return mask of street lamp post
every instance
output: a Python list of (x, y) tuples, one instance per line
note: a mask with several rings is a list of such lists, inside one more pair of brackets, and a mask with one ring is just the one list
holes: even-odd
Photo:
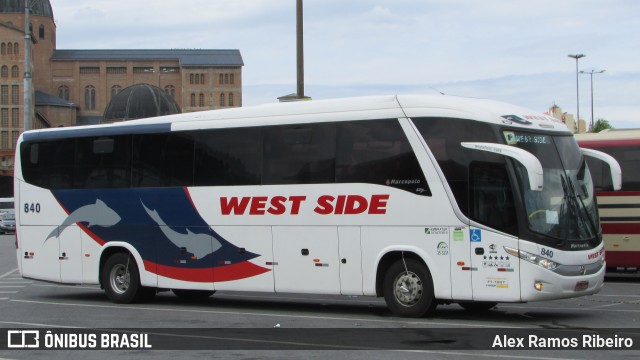
[(297, 0), (296, 5), (296, 9), (297, 49), (297, 98), (302, 99), (305, 97), (304, 92), (304, 52), (303, 45), (304, 47), (303, 32), (303, 0)]
[(573, 58), (576, 60), (576, 100), (577, 106), (576, 119), (577, 131), (575, 132), (579, 132), (579, 123), (580, 119), (579, 112), (579, 83), (578, 76), (579, 72), (578, 61), (581, 58), (587, 56), (583, 54), (569, 54), (568, 57)]
[(29, 0), (24, 0), (25, 10), (25, 27), (24, 62), (25, 62), (24, 79), (24, 131), (31, 130), (32, 125), (31, 123), (32, 117), (31, 110), (32, 102), (31, 89), (32, 85), (31, 70), (31, 45), (32, 41), (31, 37), (30, 20), (30, 11)]
[(605, 72), (605, 70), (595, 71), (596, 70), (592, 70), (588, 72), (582, 71), (580, 71), (580, 74), (586, 74), (590, 75), (591, 96), (591, 120), (590, 131), (593, 131), (594, 123), (594, 111), (593, 90), (593, 74), (599, 74)]

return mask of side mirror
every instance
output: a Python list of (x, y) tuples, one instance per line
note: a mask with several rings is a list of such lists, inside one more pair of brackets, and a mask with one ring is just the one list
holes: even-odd
[(531, 191), (542, 191), (543, 187), (543, 169), (541, 164), (537, 157), (525, 150), (515, 147), (503, 144), (487, 143), (462, 142), (461, 146), (474, 150), (489, 152), (494, 153), (512, 158), (522, 164), (527, 171)]
[(592, 157), (599, 160), (605, 163), (609, 166), (611, 173), (612, 182), (614, 191), (619, 191), (622, 187), (622, 181), (621, 168), (619, 164), (616, 159), (609, 155), (603, 152), (591, 149), (584, 148), (580, 148), (584, 156)]

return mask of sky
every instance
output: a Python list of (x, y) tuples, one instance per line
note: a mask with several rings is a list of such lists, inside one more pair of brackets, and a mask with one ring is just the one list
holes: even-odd
[[(381, 94), (439, 94), (495, 99), (519, 105), (545, 113), (554, 103), (570, 114), (576, 114), (576, 61), (568, 54), (586, 54), (579, 61), (579, 71), (606, 71), (593, 76), (594, 117), (607, 119), (615, 128), (640, 128), (640, 0), (304, 0), (304, 27), (305, 95), (318, 99)], [(277, 102), (277, 97), (296, 92), (296, 0), (50, 0), (57, 23), (57, 49), (239, 49), (243, 58), (243, 106)], [(580, 117), (591, 122), (591, 75), (578, 75)]]

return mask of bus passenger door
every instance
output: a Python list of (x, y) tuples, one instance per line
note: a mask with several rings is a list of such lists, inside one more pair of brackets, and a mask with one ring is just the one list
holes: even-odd
[(272, 226), (273, 240), (275, 288), (276, 292), (289, 292), (335, 294), (340, 294), (340, 267), (338, 247), (338, 232), (335, 226), (318, 227), (308, 226)]
[(469, 178), (470, 194), (469, 215), (474, 221), (487, 227), (485, 228), (470, 226), (470, 232), (473, 293), (473, 300), (482, 301), (520, 301), (518, 261), (514, 259), (506, 252), (505, 247), (518, 248), (518, 240), (516, 236), (511, 234), (517, 234), (517, 220), (512, 189), (505, 165), (499, 162), (485, 162), (477, 161), (471, 163)]
[(504, 248), (506, 246), (513, 248), (517, 248), (517, 238), (496, 232), (472, 227), (471, 229), (472, 265), (475, 271), (473, 271), (473, 300), (482, 301), (495, 301), (498, 299), (505, 301), (519, 301), (520, 299), (518, 259), (509, 255)]
[(457, 300), (472, 300), (473, 296), (472, 287), (472, 275), (471, 252), (470, 233), (468, 227), (452, 227), (450, 233), (450, 249), (451, 283), (452, 299)]

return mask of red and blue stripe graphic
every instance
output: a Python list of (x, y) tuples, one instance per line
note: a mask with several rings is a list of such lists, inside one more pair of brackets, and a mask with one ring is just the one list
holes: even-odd
[[(124, 189), (110, 189), (54, 190), (53, 194), (69, 216), (66, 221), (73, 221), (89, 236), (101, 246), (113, 241), (130, 243), (142, 256), (145, 270), (172, 279), (194, 282), (217, 282), (238, 280), (262, 274), (271, 270), (254, 264), (249, 261), (260, 256), (247, 249), (239, 248), (213, 230), (200, 215), (194, 206), (186, 188), (128, 188)], [(64, 228), (60, 227), (60, 241), (64, 241)]]

